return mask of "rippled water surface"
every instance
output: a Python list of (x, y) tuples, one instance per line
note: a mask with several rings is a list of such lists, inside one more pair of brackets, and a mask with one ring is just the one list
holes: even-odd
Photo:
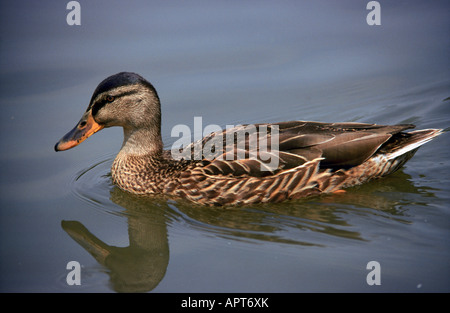
[[(97, 84), (107, 76), (123, 70), (138, 72), (154, 84), (162, 101), (163, 139), (167, 149), (176, 139), (170, 135), (175, 124), (193, 125), (194, 116), (202, 116), (204, 126), (291, 120), (350, 121), (384, 124), (413, 123), (419, 128), (450, 128), (449, 1), (381, 1), (381, 26), (368, 26), (365, 1), (257, 1), (211, 2), (207, 1), (133, 2), (81, 1), (81, 26), (67, 26), (65, 3), (16, 1), (0, 4), (0, 103), (1, 107), (0, 178), (0, 291), (7, 292), (308, 292), (312, 291), (413, 292), (450, 291), (450, 156), (448, 132), (423, 146), (404, 168), (388, 177), (349, 189), (344, 193), (272, 205), (267, 204), (225, 209), (199, 207), (186, 202), (160, 198), (145, 199), (122, 192), (111, 183), (110, 166), (122, 142), (122, 130), (113, 128), (101, 131), (73, 150), (55, 154), (52, 146), (80, 119)], [(81, 286), (71, 286), (66, 283), (68, 261), (81, 263)], [(369, 286), (366, 281), (368, 261), (380, 263), (381, 286)]]

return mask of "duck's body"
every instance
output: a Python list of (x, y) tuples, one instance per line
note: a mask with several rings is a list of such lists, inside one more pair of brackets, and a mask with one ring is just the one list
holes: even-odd
[[(104, 80), (96, 89), (86, 112), (76, 127), (59, 141), (55, 147), (56, 151), (69, 149), (104, 127), (119, 126), (124, 127), (124, 141), (121, 149), (113, 163), (111, 171), (113, 182), (122, 189), (135, 194), (161, 194), (188, 199), (196, 203), (210, 205), (232, 205), (265, 202), (278, 202), (289, 199), (296, 199), (317, 194), (335, 192), (394, 172), (413, 156), (419, 147), (441, 133), (440, 129), (429, 129), (403, 133), (415, 125), (399, 125), (387, 126), (358, 123), (327, 123), (295, 121), (272, 124), (258, 124), (252, 128), (260, 138), (265, 138), (269, 146), (266, 152), (248, 142), (250, 137), (226, 136), (241, 131), (242, 127), (219, 132), (206, 137), (198, 144), (203, 148), (215, 142), (214, 157), (203, 155), (194, 157), (195, 144), (185, 148), (189, 152), (183, 160), (174, 159), (172, 151), (163, 151), (160, 130), (160, 103), (155, 88), (144, 79), (135, 73), (119, 73)], [(268, 166), (268, 159), (276, 158), (275, 166)], [(239, 149), (244, 150), (244, 157), (237, 157)], [(231, 142), (224, 138), (234, 138)]]

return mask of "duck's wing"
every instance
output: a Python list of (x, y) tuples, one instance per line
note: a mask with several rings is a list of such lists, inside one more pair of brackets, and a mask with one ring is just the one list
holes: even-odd
[(204, 152), (200, 157), (204, 163), (206, 172), (212, 175), (239, 176), (246, 175), (259, 177), (273, 175), (281, 171), (298, 167), (308, 162), (320, 159), (320, 167), (333, 169), (348, 168), (359, 165), (369, 158), (385, 143), (395, 135), (406, 129), (413, 128), (414, 125), (399, 125), (387, 126), (374, 124), (356, 123), (328, 123), (296, 121), (273, 124), (242, 125), (211, 134), (187, 147), (192, 152), (191, 158), (199, 157), (193, 150)]
[(293, 122), (280, 123), (280, 150), (289, 152), (301, 155), (313, 148), (322, 151), (322, 156), (324, 159), (321, 163), (321, 168), (347, 168), (356, 166), (362, 163), (372, 156), (380, 147), (392, 138), (404, 130), (416, 127), (410, 124), (398, 125), (383, 125), (359, 123), (333, 123), (305, 122), (299, 121)]
[[(366, 181), (373, 177), (378, 177), (392, 172), (404, 164), (414, 153), (420, 145), (439, 135), (442, 131), (433, 129), (408, 132), (401, 132), (415, 126), (403, 125), (385, 126), (373, 124), (349, 123), (324, 123), (295, 121), (276, 124), (256, 124), (258, 137), (267, 139), (269, 149), (254, 148), (250, 139), (230, 140), (228, 144), (220, 137), (233, 130), (228, 130), (205, 137), (200, 143), (203, 148), (214, 148), (214, 152), (218, 152), (218, 156), (197, 161), (179, 175), (179, 181), (182, 188), (177, 188), (177, 194), (198, 203), (213, 205), (257, 203), (262, 202), (275, 202), (331, 192)], [(273, 126), (272, 130), (267, 133), (268, 125)], [(272, 160), (279, 160), (275, 167)], [(386, 161), (380, 167), (379, 160)], [(243, 152), (244, 158), (238, 156)], [(227, 155), (235, 158), (227, 159)]]

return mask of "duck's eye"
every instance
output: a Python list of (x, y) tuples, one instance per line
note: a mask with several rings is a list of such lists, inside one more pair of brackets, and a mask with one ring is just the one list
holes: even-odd
[(106, 98), (107, 101), (109, 102), (113, 102), (115, 98), (114, 96), (108, 95)]

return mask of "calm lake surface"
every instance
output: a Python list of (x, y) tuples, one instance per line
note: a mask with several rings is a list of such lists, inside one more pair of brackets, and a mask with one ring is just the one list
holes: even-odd
[[(80, 119), (98, 82), (119, 71), (136, 71), (153, 83), (162, 101), (163, 139), (167, 149), (179, 138), (171, 138), (171, 129), (178, 124), (193, 126), (194, 116), (202, 116), (204, 126), (295, 120), (334, 122), (352, 121), (384, 124), (413, 123), (419, 128), (450, 128), (450, 6), (448, 1), (381, 1), (381, 26), (368, 26), (366, 1), (81, 1), (81, 26), (70, 26), (66, 23), (67, 1), (3, 1), (0, 5), (0, 170), (0, 292), (450, 292), (450, 136), (447, 132), (422, 147), (403, 169), (388, 177), (349, 189), (344, 193), (273, 205), (254, 205), (229, 209), (197, 207), (182, 201), (137, 198), (119, 190), (111, 183), (110, 166), (122, 142), (122, 129), (104, 129), (74, 149), (56, 154), (52, 147)], [(66, 283), (68, 261), (81, 263), (81, 286), (72, 286)], [(371, 260), (380, 263), (381, 286), (369, 286), (366, 280), (370, 270), (365, 268)]]

